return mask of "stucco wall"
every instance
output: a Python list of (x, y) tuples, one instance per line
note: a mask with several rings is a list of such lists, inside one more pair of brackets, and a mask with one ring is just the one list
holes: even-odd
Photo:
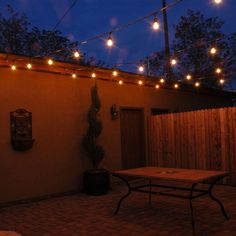
[[(87, 128), (86, 116), (90, 102), (90, 89), (93, 83), (92, 79), (81, 78), (73, 79), (67, 76), (31, 71), (20, 70), (12, 71), (8, 68), (0, 68), (0, 99), (1, 103), (0, 114), (0, 203), (7, 202), (80, 189), (83, 171), (91, 167), (89, 162), (81, 150), (80, 145), (81, 139)], [(220, 107), (229, 105), (229, 100), (220, 97), (208, 96), (169, 90), (157, 90), (153, 88), (130, 85), (126, 84), (121, 86), (115, 83), (98, 80), (98, 84), (100, 97), (102, 102), (101, 117), (104, 127), (100, 141), (106, 151), (106, 157), (102, 164), (105, 168), (116, 169), (121, 168), (120, 125), (120, 120), (111, 120), (110, 111), (111, 105), (115, 103), (117, 107), (144, 107), (145, 116), (150, 115), (151, 108), (166, 108), (174, 110), (189, 110), (206, 107)], [(33, 114), (33, 136), (35, 142), (31, 150), (24, 152), (17, 152), (12, 149), (10, 139), (10, 132), (9, 113), (19, 108), (24, 108)]]

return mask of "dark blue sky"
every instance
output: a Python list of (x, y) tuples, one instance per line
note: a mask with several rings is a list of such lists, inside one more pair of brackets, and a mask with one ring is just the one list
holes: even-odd
[[(119, 25), (148, 14), (151, 12), (161, 8), (161, 0), (79, 0), (75, 6), (59, 26), (58, 29), (62, 31), (64, 35), (79, 41), (87, 39), (100, 33), (106, 32)], [(108, 64), (118, 63), (119, 62), (138, 61), (153, 52), (162, 49), (164, 45), (163, 37), (164, 39), (163, 30), (154, 33), (149, 24), (154, 20), (151, 18), (148, 20), (116, 33), (113, 36), (116, 42), (116, 47), (111, 49), (107, 48), (102, 40), (93, 41), (81, 47), (80, 50), (84, 52), (89, 56), (93, 56), (104, 61)], [(4, 12), (6, 4), (11, 4), (18, 12), (26, 13), (33, 25), (37, 26), (40, 28), (52, 29), (58, 20), (74, 0), (0, 0), (0, 4), (1, 12)], [(219, 6), (215, 6), (212, 2), (214, 0), (184, 0), (183, 2), (174, 7), (169, 10), (169, 15), (170, 39), (173, 39), (173, 34), (172, 25), (178, 22), (179, 17), (185, 14), (188, 9), (198, 10), (202, 12), (207, 16), (218, 16), (225, 21), (224, 31), (228, 33), (236, 31), (236, 0), (223, 0), (223, 4)], [(168, 4), (175, 0), (167, 0)], [(162, 16), (157, 17), (162, 21)]]

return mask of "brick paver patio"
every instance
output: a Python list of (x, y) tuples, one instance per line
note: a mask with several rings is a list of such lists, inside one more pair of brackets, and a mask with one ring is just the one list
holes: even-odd
[[(15, 231), (23, 236), (98, 236), (124, 235), (167, 236), (171, 235), (178, 236), (192, 235), (189, 204), (186, 200), (157, 196), (153, 196), (153, 203), (151, 207), (148, 204), (148, 196), (141, 193), (133, 193), (123, 204), (118, 215), (113, 217), (113, 212), (119, 198), (125, 191), (124, 187), (116, 186), (111, 193), (103, 196), (94, 197), (83, 194), (74, 195), (21, 205), (0, 209), (0, 230), (4, 230)], [(196, 222), (196, 233), (200, 236), (232, 236), (236, 235), (236, 187), (217, 186), (215, 192), (220, 198), (224, 204), (230, 220), (226, 221), (222, 215), (217, 204), (206, 197), (194, 200), (194, 206)]]

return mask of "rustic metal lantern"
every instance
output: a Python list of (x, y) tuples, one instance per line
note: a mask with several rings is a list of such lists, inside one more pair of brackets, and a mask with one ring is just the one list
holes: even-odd
[(18, 109), (10, 113), (10, 117), (11, 133), (11, 142), (14, 149), (14, 150), (21, 151), (25, 151), (33, 147), (34, 139), (32, 139), (32, 113), (24, 109)]

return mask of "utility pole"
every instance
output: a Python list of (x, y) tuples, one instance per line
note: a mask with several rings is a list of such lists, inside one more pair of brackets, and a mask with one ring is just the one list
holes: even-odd
[(173, 75), (172, 70), (170, 64), (170, 51), (169, 38), (168, 21), (166, 5), (166, 0), (162, 0), (163, 14), (164, 29), (165, 45), (165, 60), (166, 58), (165, 70), (168, 80), (170, 76)]

